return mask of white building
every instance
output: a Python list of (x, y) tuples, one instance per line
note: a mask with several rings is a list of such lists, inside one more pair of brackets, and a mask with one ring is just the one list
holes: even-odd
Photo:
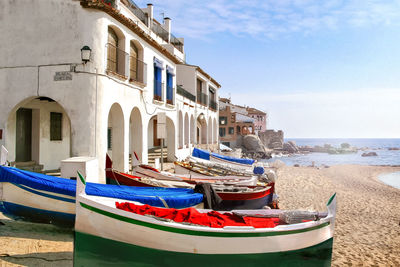
[[(143, 162), (148, 163), (148, 150), (160, 145), (157, 136), (157, 114), (165, 112), (167, 133), (165, 141), (170, 161), (187, 156), (193, 146), (199, 145), (211, 148), (218, 143), (218, 110), (216, 103), (220, 86), (214, 79), (199, 67), (185, 64), (183, 39), (179, 39), (171, 34), (171, 20), (167, 17), (162, 25), (153, 18), (153, 7), (150, 3), (146, 8), (140, 9), (131, 0), (37, 0), (23, 1), (3, 0), (2, 5), (2, 25), (0, 35), (0, 145), (4, 145), (9, 151), (9, 161), (24, 162), (33, 161), (44, 166), (44, 170), (59, 169), (61, 160), (73, 157), (95, 157), (98, 161), (99, 182), (104, 182), (105, 153), (111, 154), (115, 168), (121, 171), (129, 171), (129, 158), (135, 151)], [(91, 49), (90, 60), (84, 65), (80, 50), (85, 47)]]

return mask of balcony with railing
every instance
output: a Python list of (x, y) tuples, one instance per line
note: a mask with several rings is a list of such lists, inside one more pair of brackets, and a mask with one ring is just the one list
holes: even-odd
[(174, 88), (170, 86), (167, 85), (166, 92), (166, 100), (167, 104), (174, 105)]
[(208, 98), (209, 97), (205, 94), (199, 91), (197, 91), (197, 103), (201, 104), (202, 105), (207, 106)]
[(107, 52), (107, 67), (106, 71), (110, 74), (114, 74), (120, 78), (126, 79), (125, 72), (125, 62), (127, 61), (128, 53), (118, 48), (112, 44), (107, 42), (106, 46)]
[(178, 94), (194, 102), (195, 100), (196, 102), (196, 96), (192, 94), (183, 88), (182, 86), (178, 85), (177, 86), (177, 94)]
[(170, 41), (168, 39), (169, 35), (168, 31), (163, 28), (158, 22), (154, 21), (152, 23), (152, 27), (151, 27), (153, 32), (155, 33), (162, 39), (166, 42)]
[[(183, 43), (177, 38), (172, 34), (171, 34), (166, 30), (157, 22), (153, 21), (152, 24), (152, 31), (155, 33), (162, 39), (166, 42), (171, 44), (177, 49), (181, 52), (183, 53)], [(170, 36), (170, 41), (169, 39)]]
[(163, 91), (164, 83), (160, 82), (162, 81), (154, 80), (154, 100), (161, 101), (163, 101)]
[(170, 36), (170, 43), (177, 49), (181, 52), (183, 53), (183, 50), (184, 44), (177, 38), (171, 33)]
[(130, 0), (126, 0), (126, 2), (125, 4), (132, 13), (142, 22), (147, 26), (148, 26), (147, 19), (147, 14), (140, 8), (133, 2), (135, 1)]
[(142, 61), (139, 59), (133, 56), (130, 56), (130, 72), (129, 81), (132, 82), (137, 82), (145, 85), (147, 82), (146, 78), (147, 74), (147, 64)]
[(214, 100), (210, 99), (209, 102), (209, 108), (215, 111), (217, 110), (217, 104)]

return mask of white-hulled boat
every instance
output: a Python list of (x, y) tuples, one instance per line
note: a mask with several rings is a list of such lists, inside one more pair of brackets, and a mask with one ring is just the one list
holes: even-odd
[[(330, 266), (333, 240), (336, 206), (336, 198), (334, 194), (327, 203), (328, 213), (321, 216), (309, 214), (297, 223), (290, 222), (295, 216), (288, 220), (291, 224), (282, 224), (272, 228), (260, 228), (251, 225), (243, 226), (227, 226), (216, 228), (202, 225), (183, 223), (172, 220), (167, 220), (155, 215), (143, 215), (116, 208), (120, 203), (103, 197), (89, 196), (85, 194), (83, 177), (77, 184), (77, 191), (74, 256), (74, 266), (102, 266), (113, 264), (120, 266), (262, 266), (266, 265), (275, 266)], [(272, 210), (270, 215), (268, 210), (248, 211), (252, 217), (272, 217), (287, 218), (296, 213), (292, 212)], [(168, 216), (177, 210), (163, 209), (163, 213)], [(129, 202), (136, 207), (140, 209), (145, 207), (137, 203)], [(204, 213), (210, 211), (193, 209), (198, 213)], [(247, 212), (240, 211), (241, 216)]]
[[(76, 181), (64, 178), (55, 177), (21, 170), (16, 168), (0, 166), (0, 210), (5, 214), (13, 218), (20, 218), (36, 222), (52, 223), (70, 227), (74, 226), (75, 218), (75, 207)], [(164, 206), (181, 208), (198, 205), (203, 200), (203, 196), (190, 189), (180, 188), (159, 188), (123, 186), (102, 184), (88, 183), (87, 190), (87, 194), (108, 197), (113, 197), (119, 199), (126, 199), (138, 201), (156, 206)]]

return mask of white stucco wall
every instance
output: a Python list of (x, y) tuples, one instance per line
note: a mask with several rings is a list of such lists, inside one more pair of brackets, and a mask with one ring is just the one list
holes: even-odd
[[(119, 138), (123, 144), (123, 156), (114, 159), (120, 171), (128, 171), (129, 154), (133, 152), (133, 141), (138, 134), (138, 128), (141, 132), (141, 140), (134, 145), (142, 144), (140, 158), (147, 164), (147, 150), (152, 139), (152, 131), (148, 131), (150, 119), (160, 112), (166, 112), (170, 129), (168, 137), (168, 157), (174, 161), (174, 155), (185, 156), (190, 152), (188, 147), (178, 151), (178, 120), (177, 111), (182, 110), (183, 117), (187, 116), (196, 120), (200, 113), (204, 113), (207, 119), (212, 118), (218, 119), (218, 113), (193, 103), (192, 107), (183, 104), (183, 97), (175, 95), (176, 102), (175, 106), (153, 101), (154, 76), (153, 61), (155, 56), (163, 62), (164, 69), (162, 73), (164, 96), (166, 88), (166, 65), (176, 69), (176, 64), (115, 19), (102, 11), (82, 8), (79, 1), (40, 0), (24, 1), (3, 0), (0, 12), (1, 24), (7, 26), (7, 30), (1, 33), (0, 66), (0, 129), (3, 129), (3, 138), (0, 142), (9, 149), (11, 158), (15, 152), (15, 135), (15, 123), (10, 119), (17, 109), (36, 97), (41, 96), (49, 97), (57, 102), (70, 122), (70, 139), (55, 147), (53, 143), (48, 143), (44, 140), (37, 146), (33, 146), (33, 153), (43, 160), (46, 168), (58, 167), (63, 157), (93, 157), (98, 159), (99, 182), (104, 182), (105, 155), (107, 151), (107, 130), (109, 123), (109, 115), (112, 105), (117, 103), (122, 111), (113, 119), (123, 122), (123, 131), (112, 139)], [(109, 25), (117, 28), (125, 51), (129, 52), (130, 41), (135, 40), (140, 46), (142, 58), (147, 65), (146, 79), (147, 85), (142, 87), (106, 74), (107, 60), (106, 44)], [(85, 44), (92, 49), (91, 61), (85, 65), (81, 64), (80, 50)], [(196, 92), (195, 83), (197, 75), (192, 67), (183, 78), (192, 84), (193, 94)], [(69, 72), (73, 80), (55, 81), (56, 72)], [(56, 150), (67, 151), (67, 146), (71, 146), (69, 153), (61, 154), (54, 157), (47, 151)], [(140, 118), (131, 125), (131, 114), (134, 109)], [(175, 69), (174, 88), (181, 77)], [(125, 75), (129, 74), (128, 61), (126, 61)], [(46, 118), (40, 112), (40, 120), (45, 122)], [(133, 129), (135, 123), (140, 123), (140, 127)]]

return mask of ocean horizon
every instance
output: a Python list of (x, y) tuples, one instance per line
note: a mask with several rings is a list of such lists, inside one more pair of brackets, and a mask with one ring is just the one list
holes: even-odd
[[(327, 165), (351, 164), (366, 165), (385, 165), (389, 166), (396, 165), (400, 165), (400, 150), (389, 150), (389, 148), (400, 148), (400, 138), (285, 138), (284, 142), (294, 141), (297, 146), (323, 146), (326, 144), (332, 145), (334, 147), (339, 147), (343, 143), (348, 143), (351, 147), (364, 148), (356, 153), (346, 154), (311, 153), (305, 154), (298, 154), (286, 156), (278, 156), (268, 160), (270, 162), (280, 159), (287, 165), (292, 166), (296, 164), (303, 166), (309, 166), (313, 164), (316, 166)], [(368, 157), (361, 157), (362, 153), (375, 151), (378, 156)]]
[[(266, 161), (271, 162), (279, 159), (287, 165), (292, 166), (296, 164), (303, 166), (328, 166), (345, 164), (389, 166), (400, 166), (400, 150), (389, 150), (389, 148), (400, 148), (400, 138), (285, 138), (284, 142), (294, 141), (297, 146), (323, 146), (326, 144), (332, 145), (334, 147), (339, 147), (343, 143), (348, 143), (351, 147), (364, 148), (355, 153), (345, 154), (312, 153), (304, 154), (298, 154), (286, 156), (277, 156)], [(400, 172), (397, 172), (380, 177), (381, 181), (393, 187), (400, 189)], [(367, 157), (362, 157), (363, 152), (372, 152), (376, 152), (377, 156)]]

